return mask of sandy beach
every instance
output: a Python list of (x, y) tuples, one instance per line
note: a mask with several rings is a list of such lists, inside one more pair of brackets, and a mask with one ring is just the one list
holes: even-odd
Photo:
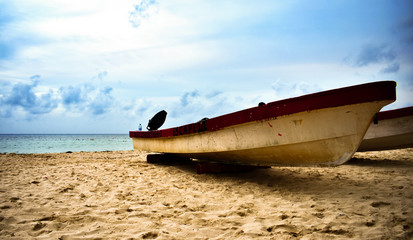
[(196, 174), (193, 164), (178, 165), (150, 164), (145, 161), (147, 153), (136, 151), (62, 153), (56, 154), (0, 154), (0, 239), (413, 239), (413, 149), (357, 153), (351, 161), (338, 167), (275, 167), (235, 173)]

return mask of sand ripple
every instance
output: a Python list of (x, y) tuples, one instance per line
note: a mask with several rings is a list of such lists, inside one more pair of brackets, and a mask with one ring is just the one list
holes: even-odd
[(155, 165), (146, 163), (146, 153), (134, 151), (46, 154), (0, 154), (0, 239), (7, 239), (257, 239), (413, 239), (413, 149), (392, 151), (359, 153), (347, 164), (338, 167), (324, 168), (295, 168), (283, 167), (255, 170), (248, 172), (197, 175), (193, 165)]

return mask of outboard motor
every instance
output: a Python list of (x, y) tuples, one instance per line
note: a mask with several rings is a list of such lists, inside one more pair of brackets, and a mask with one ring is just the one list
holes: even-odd
[(164, 109), (156, 114), (150, 119), (147, 126), (147, 130), (151, 131), (156, 130), (157, 130), (164, 124), (167, 114), (167, 113)]

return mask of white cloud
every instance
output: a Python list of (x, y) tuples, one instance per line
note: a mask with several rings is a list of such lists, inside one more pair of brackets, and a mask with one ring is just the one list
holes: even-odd
[[(402, 10), (394, 10), (395, 14), (387, 14), (386, 10), (395, 6), (386, 2), (369, 2), (357, 3), (358, 9), (353, 9), (354, 2), (343, 2), (326, 5), (318, 1), (307, 3), (299, 1), (284, 2), (268, 1), (221, 1), (129, 0), (125, 1), (101, 0), (82, 1), (78, 0), (17, 0), (0, 3), (7, 7), (7, 16), (0, 19), (0, 98), (8, 97), (16, 84), (31, 85), (30, 76), (41, 75), (41, 82), (31, 90), (46, 110), (47, 96), (54, 96), (58, 103), (52, 111), (36, 117), (53, 120), (67, 117), (74, 120), (65, 122), (69, 125), (77, 121), (87, 123), (98, 117), (102, 125), (116, 125), (117, 118), (122, 118), (123, 127), (113, 127), (113, 131), (126, 132), (129, 122), (140, 121), (144, 124), (158, 111), (164, 109), (170, 112), (165, 126), (178, 125), (256, 105), (259, 101), (267, 102), (313, 92), (378, 80), (397, 79), (399, 86), (401, 105), (408, 103), (408, 96), (413, 90), (404, 86), (410, 86), (412, 73), (410, 57), (407, 53), (406, 37), (412, 34), (389, 34), (389, 26), (397, 26), (400, 19), (408, 19)], [(83, 98), (89, 105), (79, 106), (78, 111), (63, 104), (64, 93), (70, 94), (70, 86), (88, 95)], [(360, 67), (343, 63), (342, 59), (347, 56), (353, 63), (358, 61)], [(28, 112), (20, 107), (14, 116), (19, 119)], [(81, 90), (87, 84), (94, 86), (92, 91)], [(379, 17), (380, 22), (370, 28), (369, 24)], [(0, 114), (5, 115), (9, 109), (0, 108)], [(191, 98), (184, 97), (195, 91), (199, 92)], [(367, 6), (373, 15), (363, 14)], [(90, 107), (94, 107), (99, 116), (94, 116)], [(181, 105), (181, 99), (187, 99), (186, 106)], [(398, 31), (405, 31), (410, 28), (405, 27)]]

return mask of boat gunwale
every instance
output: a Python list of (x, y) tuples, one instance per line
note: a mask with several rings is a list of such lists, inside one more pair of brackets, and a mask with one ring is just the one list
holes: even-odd
[(377, 119), (380, 120), (384, 120), (397, 118), (409, 116), (413, 115), (413, 106), (409, 106), (411, 107), (408, 107), (396, 109), (384, 111), (382, 111), (377, 114)]
[(174, 137), (211, 131), (216, 131), (226, 127), (256, 121), (261, 121), (269, 119), (275, 119), (281, 116), (302, 112), (314, 110), (368, 102), (373, 101), (392, 100), (396, 100), (396, 93), (395, 89), (396, 85), (396, 81), (381, 81), (352, 86), (330, 90), (300, 96), (272, 102), (261, 106), (253, 107), (201, 121), (176, 127), (161, 130), (149, 131), (130, 131), (128, 135), (132, 138), (159, 138)]

